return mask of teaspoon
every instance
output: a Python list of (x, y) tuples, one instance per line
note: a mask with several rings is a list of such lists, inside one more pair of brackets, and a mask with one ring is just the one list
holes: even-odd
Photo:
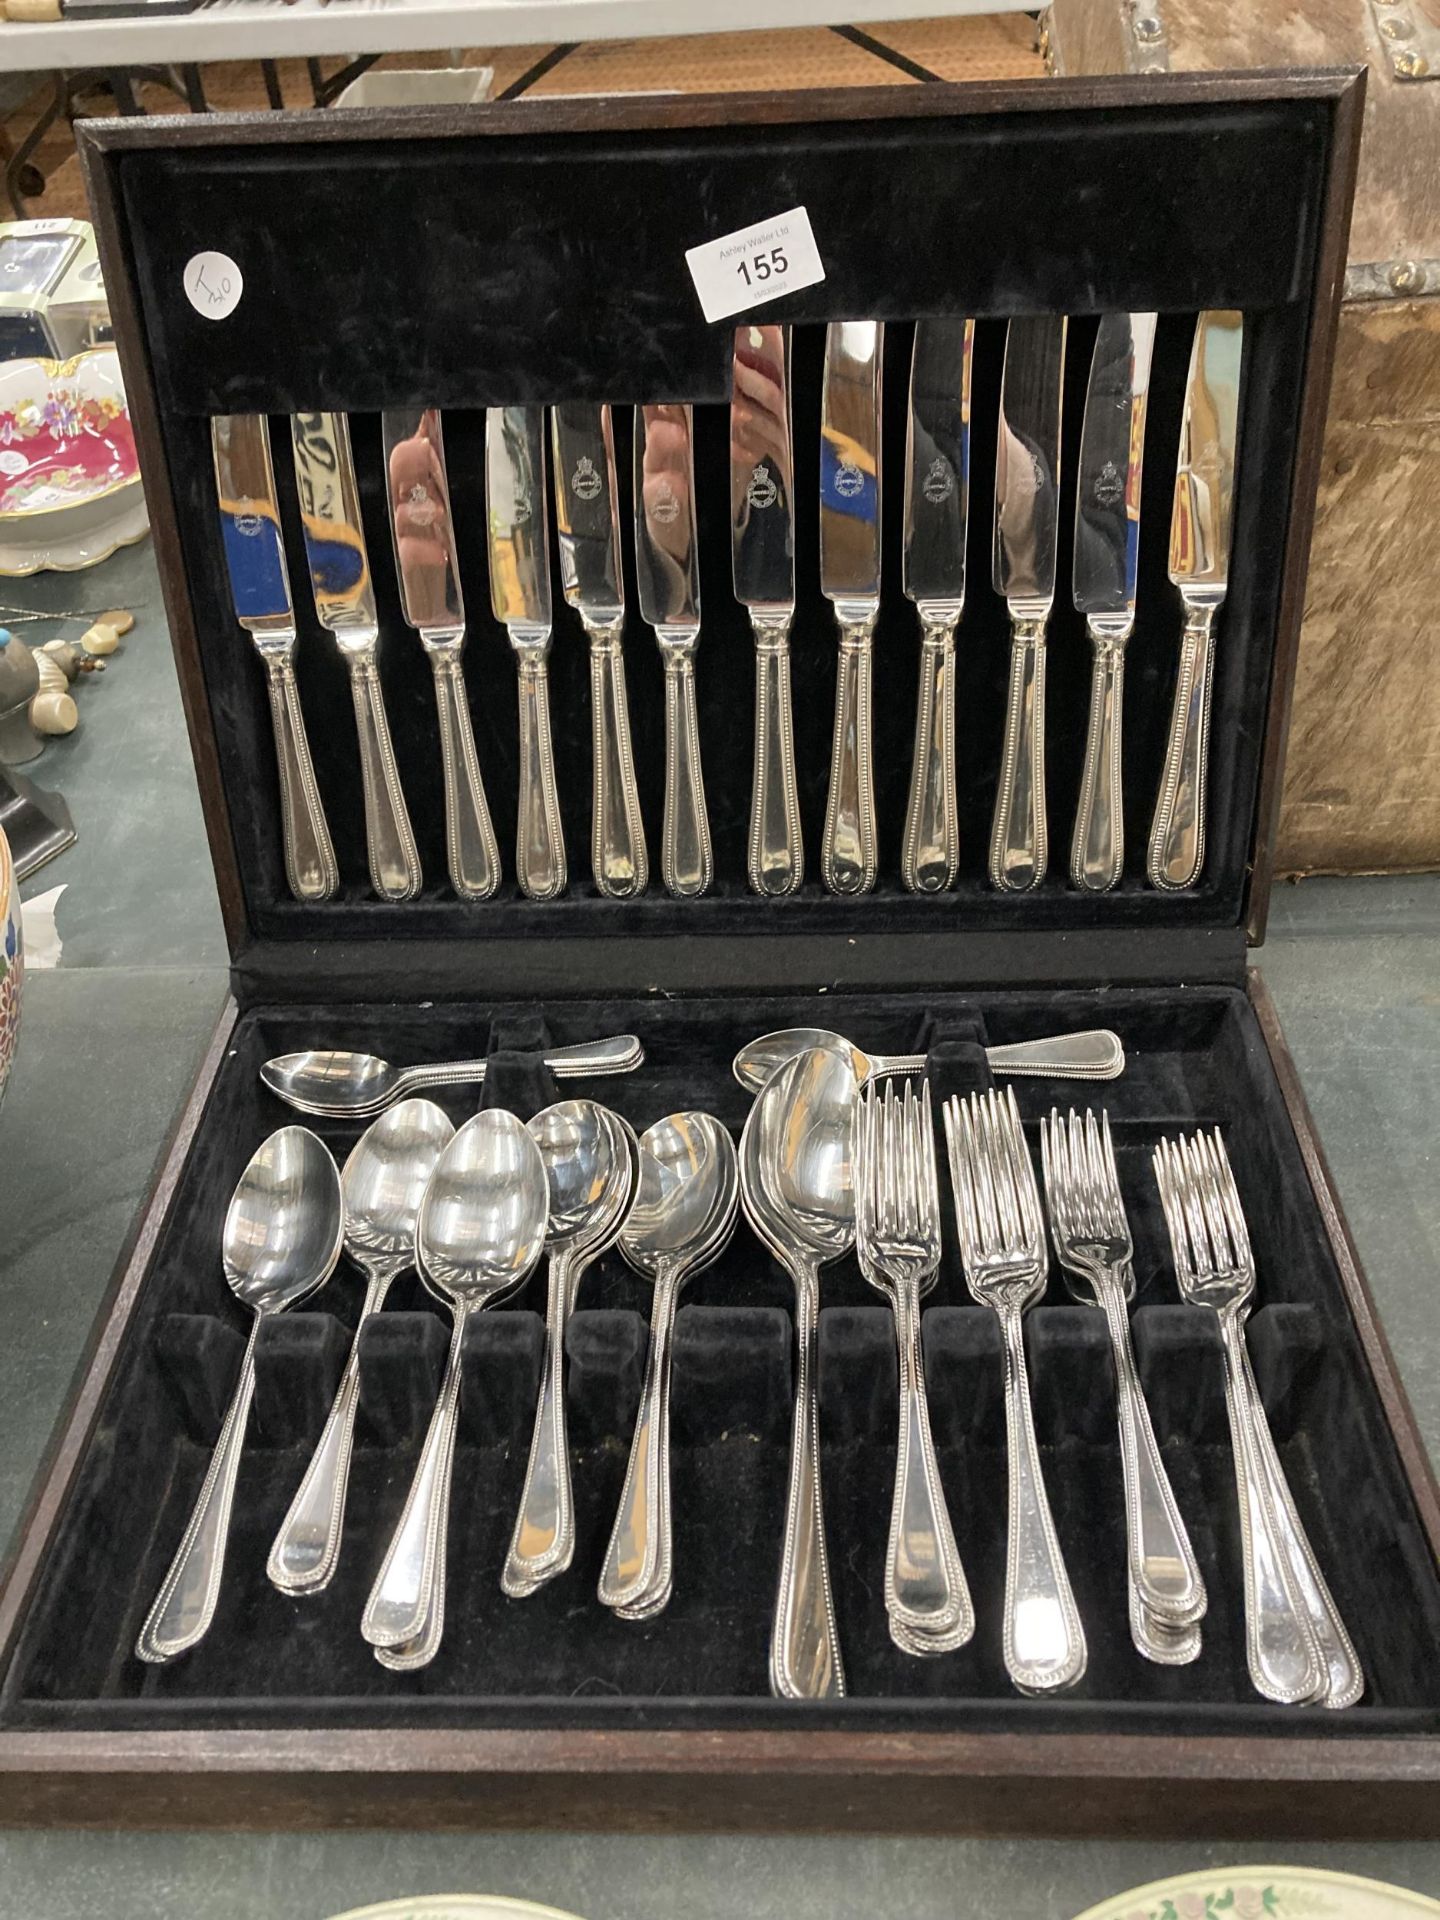
[(219, 1595), (236, 1480), (255, 1382), (255, 1352), (260, 1328), (266, 1318), (296, 1304), (326, 1281), (339, 1259), (343, 1230), (343, 1204), (339, 1174), (329, 1150), (309, 1129), (291, 1125), (272, 1134), (255, 1153), (241, 1177), (226, 1213), (222, 1244), (223, 1271), (234, 1294), (255, 1315), (234, 1394), (184, 1536), (138, 1639), (136, 1653), (144, 1662), (163, 1663), (195, 1646), (209, 1628)]
[(548, 1191), (544, 1163), (534, 1139), (513, 1113), (496, 1108), (476, 1114), (455, 1135), (437, 1162), (421, 1203), (416, 1232), (416, 1262), (426, 1286), (453, 1310), (453, 1329), (445, 1377), (402, 1515), (365, 1609), (361, 1631), (385, 1664), (423, 1665), (438, 1648), (443, 1626), (449, 1489), (456, 1430), (465, 1329), (471, 1316), (521, 1284), (533, 1269), (543, 1250), (548, 1210)]
[(550, 1105), (527, 1124), (544, 1161), (549, 1190), (546, 1356), (524, 1489), (501, 1585), (508, 1596), (521, 1599), (569, 1566), (576, 1542), (568, 1450), (564, 1385), (564, 1334), (584, 1273), (617, 1237), (632, 1195), (633, 1171), (629, 1142), (622, 1128), (602, 1106), (586, 1099)]
[(692, 1274), (715, 1257), (732, 1233), (738, 1205), (738, 1177), (734, 1143), (722, 1123), (705, 1112), (669, 1115), (641, 1135), (635, 1197), (620, 1239), (626, 1263), (655, 1284), (651, 1338), (636, 1424), (622, 1496), (599, 1584), (599, 1599), (625, 1618), (648, 1618), (668, 1601), (672, 1557), (668, 1459), (670, 1341), (680, 1289)]
[[(397, 1068), (377, 1056), (358, 1052), (307, 1050), (271, 1058), (261, 1066), (260, 1077), (269, 1090), (300, 1112), (327, 1117), (370, 1118), (400, 1098), (426, 1089), (483, 1082), (489, 1065), (485, 1058)], [(644, 1048), (634, 1035), (620, 1035), (592, 1042), (555, 1048), (544, 1054), (544, 1064), (560, 1079), (634, 1070), (644, 1061)]]
[[(733, 1062), (734, 1077), (749, 1090), (758, 1093), (785, 1062), (814, 1048), (838, 1050), (847, 1055), (858, 1085), (879, 1077), (925, 1073), (927, 1055), (867, 1055), (841, 1035), (823, 1029), (797, 1028), (769, 1033), (742, 1046)], [(991, 1072), (1106, 1081), (1118, 1077), (1124, 1070), (1124, 1051), (1118, 1036), (1110, 1030), (1091, 1030), (1078, 1033), (989, 1047), (985, 1051)]]
[(349, 1154), (342, 1175), (345, 1216), (345, 1253), (366, 1277), (367, 1285), (347, 1362), (319, 1441), (270, 1552), (266, 1570), (273, 1584), (290, 1595), (322, 1591), (332, 1578), (339, 1555), (359, 1389), (359, 1346), (366, 1321), (381, 1310), (393, 1279), (413, 1264), (416, 1223), (421, 1200), (434, 1166), (456, 1131), (446, 1114), (432, 1102), (412, 1098), (392, 1108), (370, 1126)]

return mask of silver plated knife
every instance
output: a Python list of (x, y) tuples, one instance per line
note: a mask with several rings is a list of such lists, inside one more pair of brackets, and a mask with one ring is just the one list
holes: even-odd
[(549, 900), (565, 890), (568, 873), (557, 791), (549, 708), (548, 663), (552, 631), (543, 407), (488, 408), (486, 424), (486, 486), (490, 582), (493, 615), (506, 626), (517, 659), (520, 751), (516, 878), (523, 894), (532, 899)]
[(633, 759), (623, 647), (625, 605), (612, 418), (609, 405), (568, 403), (552, 408), (551, 418), (560, 567), (565, 598), (579, 615), (589, 640), (592, 705), (592, 868), (596, 886), (603, 895), (624, 899), (644, 892), (649, 882), (648, 860)]
[(822, 399), (820, 507), (821, 587), (833, 604), (840, 633), (831, 771), (821, 855), (822, 880), (829, 891), (850, 896), (871, 890), (876, 880), (877, 862), (872, 753), (872, 640), (880, 602), (881, 546), (881, 424), (883, 325), (872, 322), (833, 322), (828, 325)]
[(265, 668), (279, 773), (283, 851), (287, 880), (294, 898), (311, 903), (331, 900), (339, 886), (338, 865), (313, 767), (293, 666), (297, 638), (265, 415), (216, 416), (210, 426), (222, 539), (237, 620), (250, 634)]
[(1147, 876), (1154, 887), (1175, 891), (1195, 885), (1204, 863), (1207, 766), (1214, 659), (1214, 621), (1227, 593), (1244, 315), (1231, 309), (1202, 312), (1198, 320), (1185, 399), (1171, 525), (1169, 576), (1181, 593), (1185, 623), (1163, 773), (1147, 851)]
[(1007, 600), (1012, 630), (1005, 736), (989, 854), (991, 883), (1006, 891), (1027, 891), (1043, 881), (1048, 862), (1044, 751), (1046, 630), (1054, 598), (1058, 515), (1062, 386), (1067, 323), (1064, 315), (1031, 315), (1009, 321), (1002, 385), (997, 458), (993, 567), (994, 587)]
[(752, 891), (778, 897), (793, 893), (803, 881), (803, 846), (794, 749), (789, 638), (795, 605), (793, 462), (789, 375), (790, 327), (747, 323), (736, 328), (733, 351), (733, 380), (730, 422), (732, 575), (736, 597), (749, 611), (756, 649), (755, 739), (747, 869)]
[(1108, 891), (1120, 882), (1125, 861), (1121, 762), (1125, 649), (1134, 628), (1146, 410), (1156, 313), (1109, 313), (1100, 320), (1092, 361), (1079, 456), (1072, 584), (1075, 609), (1085, 615), (1092, 648), (1092, 671), (1085, 756), (1070, 856), (1070, 876), (1075, 886), (1093, 892)]
[(440, 412), (433, 409), (385, 410), (382, 424), (391, 524), (402, 608), (407, 623), (417, 631), (431, 663), (442, 751), (448, 868), (452, 885), (459, 896), (473, 901), (490, 897), (500, 880), (500, 857), (480, 769), (462, 666), (466, 634), (463, 598), (455, 559), (454, 538)]
[(955, 725), (954, 638), (964, 608), (968, 505), (971, 377), (974, 321), (961, 318), (917, 322), (912, 357), (905, 480), (903, 589), (916, 606), (923, 636), (913, 760), (902, 855), (902, 881), (909, 891), (936, 892), (952, 888), (958, 871), (959, 853), (954, 742)]
[(378, 617), (362, 522), (347, 419), (343, 413), (319, 412), (292, 416), (292, 442), (303, 529), (317, 618), (333, 635), (349, 671), (361, 761), (369, 870), (374, 890), (382, 899), (399, 904), (415, 897), (422, 885), (421, 866), (396, 763), (378, 669)]
[(664, 663), (666, 682), (666, 777), (661, 868), (667, 890), (683, 898), (705, 893), (713, 878), (713, 860), (703, 781), (693, 663), (700, 635), (700, 597), (694, 481), (692, 408), (688, 405), (649, 405), (636, 408), (634, 451), (637, 579), (642, 617), (654, 628)]

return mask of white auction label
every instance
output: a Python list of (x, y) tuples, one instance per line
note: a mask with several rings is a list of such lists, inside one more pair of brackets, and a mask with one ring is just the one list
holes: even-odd
[(185, 294), (193, 308), (205, 318), (218, 321), (229, 316), (239, 304), (244, 288), (243, 276), (237, 263), (226, 254), (216, 251), (205, 251), (192, 256), (185, 266), (183, 280)]
[(707, 321), (712, 322), (824, 280), (825, 274), (806, 209), (799, 207), (687, 250), (685, 257)]

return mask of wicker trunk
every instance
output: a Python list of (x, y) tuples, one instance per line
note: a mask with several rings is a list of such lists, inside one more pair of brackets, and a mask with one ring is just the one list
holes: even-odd
[(1049, 26), (1051, 58), (1057, 73), (1263, 68), (1364, 61), (1370, 68), (1364, 138), (1311, 564), (1276, 859), (1278, 872), (1407, 870), (1440, 867), (1440, 712), (1433, 610), (1440, 599), (1440, 31), (1435, 0), (1309, 0), (1238, 7), (1219, 0), (1054, 0)]

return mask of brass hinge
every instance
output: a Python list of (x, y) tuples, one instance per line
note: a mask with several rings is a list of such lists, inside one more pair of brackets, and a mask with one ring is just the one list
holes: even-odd
[(1409, 82), (1440, 79), (1440, 31), (1412, 0), (1370, 0), (1370, 11), (1387, 60), (1396, 79)]
[(1346, 271), (1345, 298), (1352, 301), (1408, 299), (1429, 295), (1440, 295), (1440, 259), (1426, 258), (1351, 264)]

